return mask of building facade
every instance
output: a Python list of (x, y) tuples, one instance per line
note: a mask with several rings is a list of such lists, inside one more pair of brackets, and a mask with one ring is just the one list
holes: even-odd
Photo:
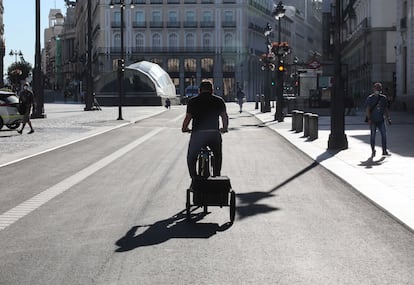
[(414, 61), (414, 39), (413, 35), (414, 29), (414, 23), (413, 19), (414, 9), (414, 0), (397, 0), (397, 43), (395, 48), (396, 52), (396, 107), (404, 110), (409, 109), (414, 110)]
[(3, 87), (4, 85), (4, 79), (3, 75), (5, 74), (4, 65), (5, 48), (4, 35), (4, 28), (3, 17), (4, 11), (3, 0), (0, 0), (0, 71), (2, 75), (0, 81), (0, 87)]
[[(265, 0), (141, 0), (125, 1), (125, 8), (121, 14), (120, 1), (102, 0), (70, 1), (65, 22), (69, 20), (69, 14), (73, 14), (74, 23), (69, 25), (61, 37), (63, 51), (61, 57), (63, 77), (70, 81), (70, 77), (79, 82), (85, 82), (88, 71), (86, 63), (88, 58), (88, 2), (90, 2), (92, 47), (90, 55), (92, 62), (92, 77), (96, 79), (102, 74), (116, 70), (121, 54), (121, 18), (123, 13), (124, 31), (123, 43), (126, 65), (145, 60), (159, 64), (171, 77), (176, 87), (177, 94), (184, 94), (186, 86), (197, 85), (205, 78), (214, 81), (215, 92), (229, 101), (233, 100), (238, 87), (243, 88), (248, 100), (254, 100), (256, 94), (264, 94), (264, 75), (261, 67), (260, 56), (266, 52), (264, 29), (269, 22), (273, 27), (272, 40), (277, 41), (278, 22), (272, 16), (274, 2)], [(310, 0), (292, 0), (283, 2), (284, 5), (294, 5), (298, 7), (293, 15), (281, 19), (281, 40), (290, 43), (291, 53), (286, 59), (288, 64), (296, 57), (305, 63), (311, 51), (321, 51), (321, 33), (315, 32), (320, 30), (321, 24), (320, 1)]]
[[(374, 82), (382, 82), (384, 91), (392, 96), (396, 91), (396, 55), (395, 51), (396, 41), (396, 1), (378, 0), (347, 0), (340, 2), (342, 6), (341, 25), (341, 56), (343, 75), (345, 82), (345, 95), (354, 97), (360, 107), (362, 105), (366, 96), (372, 93), (372, 87)], [(335, 0), (327, 0), (324, 6), (325, 20), (329, 22), (324, 25), (325, 29), (330, 29), (334, 20), (333, 15)], [(332, 52), (332, 46), (329, 44), (324, 44), (324, 52), (327, 59), (331, 58)], [(332, 37), (326, 36), (323, 39), (331, 41)], [(330, 33), (326, 30), (325, 35)]]

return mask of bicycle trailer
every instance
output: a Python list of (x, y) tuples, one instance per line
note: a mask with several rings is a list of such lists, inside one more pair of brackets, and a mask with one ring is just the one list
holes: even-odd
[[(204, 208), (204, 213), (207, 213), (207, 207), (210, 206), (220, 206), (218, 207), (229, 206), (230, 208), (230, 221), (233, 222), (235, 217), (235, 192), (232, 190), (230, 180), (227, 176), (221, 176), (211, 177), (204, 178), (206, 177), (198, 177), (193, 179), (191, 187), (187, 191), (187, 199), (186, 203), (187, 217), (189, 220), (191, 217), (191, 206), (202, 207)], [(191, 192), (192, 194), (192, 203), (191, 205)]]

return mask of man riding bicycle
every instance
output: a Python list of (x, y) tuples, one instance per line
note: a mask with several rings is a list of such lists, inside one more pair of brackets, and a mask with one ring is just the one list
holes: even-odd
[[(186, 115), (182, 124), (182, 132), (190, 132), (189, 125), (192, 120), (192, 125), (191, 136), (188, 149), (187, 158), (187, 163), (190, 176), (192, 178), (196, 177), (196, 167), (197, 157), (202, 147), (206, 146), (210, 147), (214, 155), (213, 176), (220, 176), (222, 163), (222, 140), (221, 133), (224, 133), (228, 131), (228, 121), (229, 121), (224, 100), (220, 97), (213, 94), (213, 84), (209, 81), (202, 81), (199, 87), (199, 95), (188, 100)], [(220, 116), (222, 121), (222, 128), (219, 128), (219, 120)]]

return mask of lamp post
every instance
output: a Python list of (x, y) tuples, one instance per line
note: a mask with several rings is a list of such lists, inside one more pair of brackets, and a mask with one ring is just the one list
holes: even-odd
[(20, 51), (14, 50), (16, 51), (11, 50), (9, 54), (11, 56), (15, 56), (15, 64), (17, 61), (17, 56), (23, 57), (23, 53), (19, 50)]
[(31, 118), (45, 118), (46, 116), (44, 113), (44, 104), (43, 81), (41, 71), (41, 45), (40, 28), (41, 30), (40, 23), (40, 0), (36, 0), (35, 10), (36, 10), (35, 28), (36, 32), (35, 49), (35, 64), (33, 77), (33, 89), (35, 97), (35, 106), (34, 111)]
[(341, 35), (342, 15), (341, 0), (335, 0), (335, 15), (334, 38), (334, 66), (335, 70), (334, 91), (331, 101), (331, 131), (328, 142), (328, 149), (335, 150), (343, 150), (348, 148), (347, 138), (345, 132), (345, 117), (344, 94), (341, 65)]
[(273, 15), (278, 22), (278, 43), (276, 51), (277, 51), (277, 62), (278, 66), (277, 71), (277, 84), (276, 88), (277, 92), (276, 94), (277, 100), (275, 115), (275, 121), (282, 122), (284, 121), (283, 106), (283, 77), (284, 69), (278, 67), (283, 66), (282, 59), (282, 51), (280, 50), (281, 42), (281, 19), (285, 14), (285, 9), (283, 5), (282, 1), (280, 1), (275, 8)]
[[(124, 96), (124, 85), (123, 87), (124, 80), (125, 64), (124, 41), (124, 11), (126, 6), (124, 0), (121, 0), (116, 3), (115, 3), (111, 0), (110, 5), (111, 8), (114, 8), (115, 4), (118, 4), (120, 8), (120, 35), (121, 33), (120, 39), (121, 49), (120, 54), (120, 58), (118, 61), (118, 80), (119, 88), (118, 115), (118, 119), (116, 120), (123, 120), (122, 113), (122, 100)], [(131, 0), (130, 7), (134, 8), (133, 0)]]
[(263, 60), (262, 70), (265, 71), (265, 77), (264, 86), (265, 84), (264, 93), (264, 108), (262, 108), (263, 113), (264, 112), (270, 112), (271, 110), (270, 102), (271, 98), (271, 84), (272, 70), (273, 72), (275, 67), (273, 63), (274, 61), (274, 54), (272, 50), (272, 43), (270, 40), (270, 33), (271, 35), (273, 29), (269, 23), (268, 22), (264, 30), (264, 35), (266, 39), (265, 43), (267, 48), (267, 53), (263, 55), (262, 62)]

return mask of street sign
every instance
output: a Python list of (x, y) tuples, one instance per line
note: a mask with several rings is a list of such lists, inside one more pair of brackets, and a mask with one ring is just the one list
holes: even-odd
[(313, 60), (309, 63), (309, 67), (313, 69), (317, 69), (320, 68), (321, 65), (319, 61), (315, 60)]

